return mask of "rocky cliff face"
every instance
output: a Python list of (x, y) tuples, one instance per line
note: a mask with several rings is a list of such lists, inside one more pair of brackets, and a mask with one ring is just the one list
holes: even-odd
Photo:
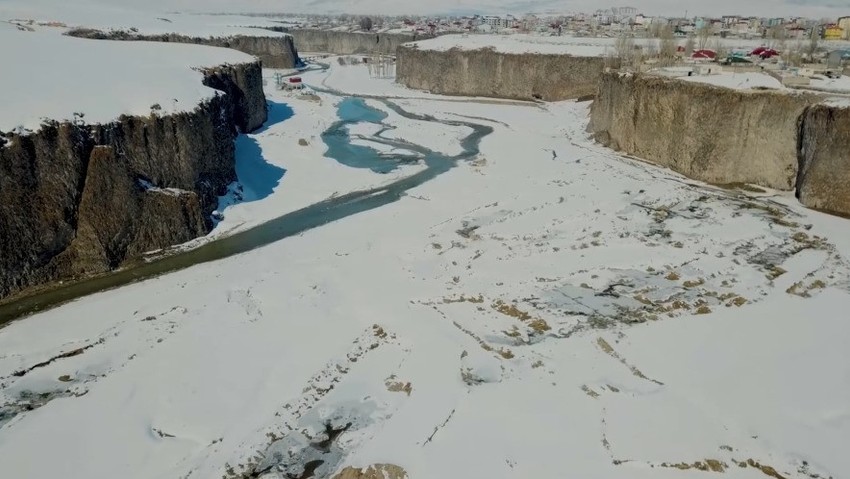
[(253, 131), (261, 127), (267, 119), (267, 105), (263, 89), (262, 64), (257, 62), (239, 65), (224, 65), (213, 68), (204, 69), (204, 85), (224, 92), (233, 106), (234, 122), (239, 131), (243, 133)]
[(610, 147), (671, 168), (690, 177), (717, 184), (752, 183), (788, 191), (794, 187), (797, 174), (797, 136), (799, 119), (808, 106), (816, 101), (816, 97), (768, 91), (741, 91), (672, 79), (635, 75), (608, 73), (602, 77), (598, 95), (592, 106), (589, 129), (598, 141)]
[(214, 68), (206, 73), (205, 83), (224, 86), (225, 93), (209, 99), (193, 111), (166, 116), (122, 117), (110, 124), (98, 125), (46, 122), (38, 132), (28, 135), (6, 134), (0, 149), (0, 298), (53, 281), (106, 272), (138, 257), (145, 252), (184, 242), (208, 232), (211, 226), (209, 215), (217, 204), (217, 197), (235, 177), (233, 140), (238, 129), (247, 131), (261, 125), (266, 116), (265, 102), (257, 103), (263, 95), (258, 63)]
[(412, 34), (395, 34), (373, 33), (345, 32), (310, 29), (280, 29), (293, 36), (295, 47), (302, 52), (318, 52), (344, 55), (351, 54), (385, 54), (394, 55), (401, 44), (431, 37)]
[(816, 105), (807, 109), (802, 116), (798, 145), (799, 169), (796, 186), (798, 199), (806, 206), (846, 216), (850, 214), (850, 107), (841, 107), (826, 105)]
[(217, 37), (194, 37), (178, 34), (147, 35), (121, 30), (116, 30), (108, 32), (92, 29), (81, 28), (68, 31), (67, 35), (81, 38), (130, 41), (149, 41), (196, 44), (218, 47), (229, 48), (252, 55), (260, 59), (263, 65), (269, 68), (278, 68), (287, 69), (294, 68), (300, 62), (291, 36), (247, 36)]
[(553, 101), (572, 99), (595, 94), (604, 66), (604, 59), (563, 55), (525, 54), (507, 54), (488, 49), (469, 51), (454, 49), (446, 51), (421, 50), (413, 46), (403, 46), (398, 49), (397, 81), (406, 86), (439, 94), (495, 97), (527, 100), (534, 99)]

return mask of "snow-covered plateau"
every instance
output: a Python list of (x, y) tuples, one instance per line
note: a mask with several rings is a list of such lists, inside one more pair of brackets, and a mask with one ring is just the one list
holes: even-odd
[(229, 49), (192, 45), (143, 42), (112, 42), (65, 37), (57, 28), (19, 29), (8, 23), (0, 22), (0, 44), (14, 46), (0, 50), (0, 61), (4, 66), (0, 81), (0, 131), (23, 130), (37, 131), (43, 120), (82, 121), (89, 124), (110, 122), (122, 115), (160, 115), (193, 110), (203, 101), (215, 95), (217, 91), (202, 84), (203, 75), (198, 68), (255, 61), (251, 56)]
[[(300, 75), (313, 92), (305, 95), (274, 90), (273, 71), (266, 71), (270, 121), (262, 130), (237, 138), (238, 183), (222, 201), (220, 223), (206, 241), (211, 248), (221, 239), (323, 200), (365, 190), (379, 201), (387, 191), (401, 191), (400, 197), (233, 256), (94, 295), (15, 321), (0, 330), (0, 471), (3, 477), (156, 478), (330, 478), (346, 468), (386, 464), (384, 477), (437, 478), (695, 478), (716, 472), (732, 479), (810, 479), (846, 477), (850, 471), (850, 323), (850, 221), (802, 208), (791, 194), (746, 187), (728, 190), (711, 187), (594, 144), (587, 135), (588, 102), (537, 103), (437, 96), (405, 89), (388, 78), (371, 78), (365, 65), (343, 65), (330, 57), (327, 67)], [(379, 172), (343, 156), (332, 158), (340, 135), (350, 135), (354, 147), (415, 157)], [(464, 159), (478, 133), (483, 134), (477, 154)], [(95, 43), (95, 48), (135, 48), (126, 44)]]
[(47, 26), (64, 29), (78, 27), (93, 28), (105, 30), (119, 30), (132, 31), (144, 35), (152, 35), (176, 33), (196, 37), (225, 37), (237, 35), (252, 36), (284, 36), (285, 34), (274, 32), (261, 27), (281, 26), (281, 21), (273, 21), (265, 17), (238, 15), (183, 13), (174, 9), (153, 8), (143, 3), (135, 2), (131, 5), (117, 5), (113, 2), (101, 0), (85, 0), (70, 2), (59, 0), (4, 0), (0, 10), (0, 21), (11, 21), (16, 24), (32, 28)]

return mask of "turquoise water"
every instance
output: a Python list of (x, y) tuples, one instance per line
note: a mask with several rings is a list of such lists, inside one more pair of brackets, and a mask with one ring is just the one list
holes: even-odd
[(322, 225), (397, 201), (409, 190), (426, 182), (453, 168), (460, 161), (471, 159), (478, 155), (481, 140), (493, 131), (491, 127), (472, 123), (439, 120), (432, 117), (412, 114), (386, 100), (380, 100), (390, 109), (407, 119), (469, 127), (473, 132), (460, 142), (464, 152), (455, 156), (447, 156), (418, 145), (396, 140), (389, 140), (377, 136), (369, 139), (415, 152), (418, 156), (414, 158), (402, 155), (382, 155), (374, 149), (351, 145), (347, 125), (359, 122), (380, 124), (388, 116), (379, 110), (369, 107), (361, 98), (345, 97), (338, 106), (339, 119), (321, 136), (328, 147), (326, 156), (347, 166), (357, 168), (367, 168), (380, 173), (392, 171), (400, 165), (414, 161), (423, 163), (426, 168), (416, 173), (379, 188), (356, 191), (304, 207), (237, 234), (212, 241), (193, 250), (176, 252), (151, 262), (141, 262), (104, 276), (54, 286), (38, 294), (23, 297), (0, 305), (0, 325), (25, 315), (50, 308), (93, 293), (117, 287), (203, 263), (221, 259), (258, 248)]
[(382, 123), (388, 116), (385, 112), (368, 106), (362, 98), (354, 98), (350, 97), (342, 100), (338, 106), (338, 115), (340, 119), (321, 135), (328, 148), (325, 156), (349, 167), (368, 169), (377, 173), (389, 173), (404, 164), (417, 162), (419, 157), (415, 155), (387, 155), (367, 146), (352, 144), (349, 126), (361, 123), (367, 123), (382, 126), (376, 135), (370, 138), (371, 141), (396, 148), (402, 148), (420, 153), (425, 153), (413, 145), (380, 137), (387, 129)]

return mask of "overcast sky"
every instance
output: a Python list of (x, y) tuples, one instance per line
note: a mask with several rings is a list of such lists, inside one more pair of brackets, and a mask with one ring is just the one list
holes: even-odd
[(268, 12), (386, 14), (473, 13), (518, 13), (552, 11), (563, 12), (585, 11), (590, 12), (598, 8), (606, 8), (614, 6), (633, 6), (648, 15), (683, 16), (686, 12), (690, 16), (717, 16), (725, 14), (739, 14), (769, 17), (778, 16), (838, 17), (850, 14), (850, 0), (627, 0), (620, 2), (585, 0), (0, 0), (0, 14), (6, 5), (11, 9), (24, 4), (32, 8), (43, 8), (56, 5), (63, 9), (87, 4), (105, 7), (152, 9), (163, 11), (232, 12)]
[[(176, 0), (170, 1), (152, 0), (167, 5), (196, 9), (236, 11), (243, 10), (277, 10), (311, 12), (390, 13), (397, 13), (500, 12), (520, 13), (545, 10), (566, 11), (588, 11), (615, 6), (633, 6), (649, 15), (683, 16), (686, 11), (691, 15), (704, 15), (741, 14), (764, 16), (833, 16), (850, 15), (850, 0), (636, 0), (621, 2), (612, 2), (588, 0), (366, 0)], [(115, 2), (128, 2), (128, 0), (111, 0)]]

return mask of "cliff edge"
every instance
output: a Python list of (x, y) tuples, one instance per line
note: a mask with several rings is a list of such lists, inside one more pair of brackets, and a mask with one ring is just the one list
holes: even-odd
[(39, 130), (30, 134), (14, 132), (0, 135), (0, 298), (51, 282), (107, 272), (140, 257), (144, 253), (187, 241), (207, 233), (212, 226), (210, 215), (217, 205), (217, 198), (235, 178), (234, 139), (238, 131), (250, 131), (261, 126), (267, 117), (259, 62), (204, 69), (204, 83), (223, 91), (189, 111), (165, 115), (123, 116), (110, 123), (89, 125), (81, 122), (45, 121)]
[(400, 46), (397, 51), (397, 82), (406, 86), (438, 94), (493, 97), (526, 100), (558, 101), (594, 95), (604, 68), (604, 59), (596, 57), (582, 57), (562, 54), (518, 53), (499, 52), (492, 48), (469, 50), (454, 48), (447, 50), (432, 50), (419, 48), (416, 44)]
[(179, 33), (161, 34), (145, 34), (122, 30), (113, 30), (106, 32), (101, 30), (86, 28), (78, 28), (67, 31), (66, 35), (77, 38), (125, 41), (147, 41), (171, 43), (181, 43), (201, 45), (233, 49), (257, 57), (266, 68), (292, 69), (299, 65), (300, 61), (294, 45), (292, 36), (288, 35), (272, 36), (258, 36), (236, 35), (224, 37), (205, 37), (184, 35)]
[(751, 183), (788, 191), (794, 187), (797, 171), (797, 144), (798, 118), (816, 98), (806, 95), (796, 95), (773, 91), (746, 91), (653, 76), (607, 73), (602, 77), (597, 98), (592, 104), (589, 128), (596, 140), (607, 146), (667, 167), (693, 178), (716, 184)]

